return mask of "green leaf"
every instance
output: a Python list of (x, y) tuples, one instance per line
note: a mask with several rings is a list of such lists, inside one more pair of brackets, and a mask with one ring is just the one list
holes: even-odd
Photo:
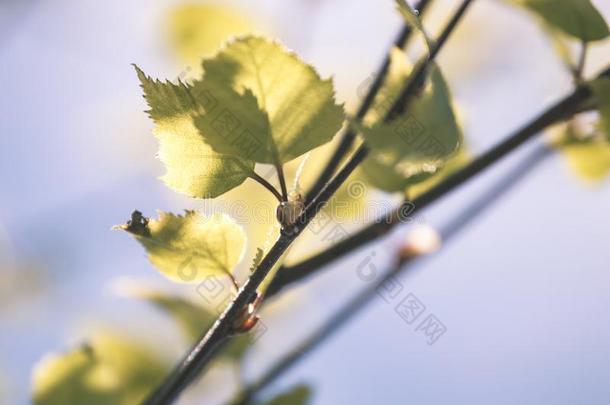
[(462, 141), (462, 133), (453, 111), (450, 92), (438, 66), (432, 64), (428, 69), (428, 80), (424, 89), (410, 101), (407, 111), (391, 122), (384, 122), (384, 117), (405, 84), (412, 70), (401, 50), (394, 49), (391, 54), (391, 66), (387, 82), (376, 100), (371, 113), (365, 119), (366, 124), (358, 128), (373, 151), (362, 166), (362, 174), (373, 186), (389, 192), (402, 192), (407, 186), (424, 180), (437, 171), (451, 155), (455, 153)]
[(213, 103), (194, 118), (194, 122), (201, 135), (217, 152), (264, 163), (271, 163), (264, 161), (270, 147), (274, 145), (267, 115), (259, 108), (257, 99), (249, 88), (240, 93), (228, 86), (228, 82), (221, 80), (209, 80), (207, 73), (203, 80), (196, 85), (202, 88), (212, 97)]
[(586, 42), (601, 40), (607, 38), (610, 34), (608, 27), (602, 16), (593, 5), (590, 0), (512, 0), (517, 4), (530, 10), (539, 16), (544, 22), (569, 35)]
[(167, 372), (167, 366), (149, 351), (143, 348), (141, 344), (112, 334), (102, 334), (94, 338), (90, 344), (66, 353), (47, 355), (36, 365), (33, 374), (33, 404), (38, 405), (65, 405), (72, 404), (105, 405), (113, 404), (122, 405), (131, 405), (140, 402), (161, 380)]
[(470, 155), (462, 146), (459, 151), (453, 156), (435, 173), (428, 178), (414, 184), (408, 188), (408, 194), (411, 199), (415, 198), (428, 191), (447, 177), (453, 174), (468, 164), (472, 158)]
[[(434, 172), (426, 172), (426, 166), (412, 166), (412, 172), (408, 173), (401, 172), (393, 165), (389, 162), (383, 160), (383, 155), (372, 153), (361, 165), (358, 172), (359, 177), (375, 188), (388, 192), (402, 192), (406, 190), (409, 185), (425, 180), (434, 174)], [(436, 169), (436, 166), (430, 167)]]
[[(248, 158), (260, 163), (283, 164), (331, 140), (342, 124), (344, 115), (343, 108), (335, 103), (332, 79), (322, 80), (312, 66), (306, 64), (280, 44), (255, 36), (246, 36), (230, 42), (213, 58), (203, 60), (204, 75), (201, 83), (228, 113), (241, 122), (256, 116), (255, 125), (241, 125), (235, 130), (219, 133), (210, 129), (214, 118), (209, 116), (211, 111), (207, 108), (195, 122), (205, 138), (217, 152), (240, 156), (244, 155), (243, 141), (250, 145)], [(244, 99), (238, 109), (232, 105), (236, 93)], [(267, 125), (262, 125), (260, 118), (261, 113), (267, 116)], [(253, 98), (258, 107), (254, 107)]]
[(428, 52), (432, 46), (432, 41), (426, 32), (423, 26), (420, 18), (416, 11), (404, 0), (395, 0), (397, 8), (399, 12), (407, 24), (418, 31), (423, 37), (425, 41)]
[(600, 116), (600, 123), (599, 127), (608, 142), (610, 142), (610, 78), (604, 78), (595, 79), (591, 84), (594, 93)]
[(160, 272), (170, 279), (177, 282), (191, 282), (200, 281), (211, 276), (232, 274), (233, 269), (241, 259), (244, 250), (246, 237), (243, 229), (228, 216), (221, 214), (215, 214), (207, 218), (194, 211), (188, 211), (182, 216), (161, 212), (158, 220), (143, 218), (137, 210), (132, 216), (132, 220), (118, 228), (127, 231), (139, 241), (147, 251), (150, 261)]
[(281, 394), (273, 398), (264, 404), (266, 405), (306, 405), (309, 401), (311, 397), (311, 389), (308, 385), (301, 384), (294, 387), (287, 392)]
[(207, 144), (194, 125), (192, 115), (210, 106), (214, 102), (210, 94), (200, 86), (181, 83), (175, 84), (153, 80), (136, 67), (137, 72), (150, 110), (147, 111), (156, 124), (153, 132), (160, 142), (159, 157), (168, 170), (162, 179), (170, 188), (196, 198), (214, 198), (242, 184), (253, 173), (255, 162), (242, 157), (221, 154), (215, 151)]

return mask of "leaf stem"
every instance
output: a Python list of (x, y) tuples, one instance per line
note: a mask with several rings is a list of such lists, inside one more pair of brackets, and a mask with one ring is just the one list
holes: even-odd
[(277, 161), (274, 165), (275, 167), (277, 172), (280, 185), (282, 194), (282, 200), (280, 201), (288, 201), (288, 194), (285, 177), (282, 165), (278, 162)]
[(282, 196), (273, 185), (272, 185), (265, 179), (253, 171), (251, 171), (249, 177), (259, 183), (272, 193), (276, 197), (279, 202), (282, 202)]
[(233, 275), (233, 274), (229, 272), (228, 274), (236, 293), (239, 289), (239, 284), (238, 284), (236, 279)]
[[(339, 166), (344, 157), (347, 155), (355, 139), (356, 135), (355, 131), (349, 126), (341, 137), (340, 141), (326, 165), (314, 184), (308, 192), (306, 198), (306, 202), (310, 202), (320, 191), (326, 182), (328, 182)], [(362, 119), (366, 115), (383, 84), (389, 71), (390, 63), (390, 54), (388, 51), (380, 68), (359, 107), (356, 114), (356, 119)], [(407, 45), (413, 31), (411, 27), (405, 23), (402, 28), (394, 43), (393, 47), (403, 48)], [(422, 17), (431, 2), (431, 0), (420, 0), (415, 8)]]
[(579, 58), (578, 63), (573, 73), (575, 82), (579, 83), (582, 81), (584, 70), (586, 63), (588, 48), (588, 43), (582, 40), (581, 45), (581, 49)]

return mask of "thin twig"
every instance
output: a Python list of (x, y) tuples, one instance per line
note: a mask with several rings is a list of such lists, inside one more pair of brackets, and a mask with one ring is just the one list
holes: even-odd
[[(306, 201), (309, 202), (320, 192), (325, 183), (329, 181), (352, 146), (356, 136), (356, 132), (349, 126), (343, 134), (340, 141), (329, 160), (311, 188), (307, 193)], [(390, 63), (390, 53), (388, 52), (381, 66), (357, 111), (356, 118), (361, 120), (366, 115), (383, 84), (389, 71)], [(413, 31), (409, 25), (404, 24), (399, 34), (394, 42), (394, 47), (403, 48), (407, 45)], [(431, 2), (430, 0), (420, 0), (415, 8), (422, 17)]]
[[(259, 379), (242, 390), (231, 403), (231, 405), (246, 405), (253, 399), (255, 395), (287, 371), (299, 361), (323, 343), (363, 309), (366, 305), (371, 303), (380, 287), (389, 281), (399, 276), (418, 262), (418, 256), (411, 256), (398, 261), (381, 279), (358, 294), (337, 312), (318, 329), (306, 339), (284, 356)], [(529, 173), (547, 157), (551, 155), (551, 150), (545, 146), (540, 146), (499, 182), (492, 187), (457, 215), (441, 232), (441, 238), (445, 247), (450, 239), (454, 238), (477, 218), (480, 218), (482, 212), (488, 209)]]

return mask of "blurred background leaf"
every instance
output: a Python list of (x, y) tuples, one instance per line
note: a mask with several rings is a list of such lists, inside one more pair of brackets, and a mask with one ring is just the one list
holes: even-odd
[(133, 341), (118, 334), (110, 333), (100, 333), (93, 337), (91, 341), (80, 347), (65, 353), (49, 354), (38, 363), (33, 372), (33, 400), (35, 405), (65, 405), (70, 404), (107, 405), (111, 404), (124, 405), (132, 405), (140, 402), (168, 372), (168, 366), (150, 350), (142, 346), (140, 342)]
[(176, 6), (169, 11), (168, 20), (169, 41), (176, 54), (190, 67), (189, 74), (199, 75), (201, 71), (201, 62), (202, 58), (216, 53), (221, 45), (230, 37), (249, 33), (260, 29), (244, 10), (218, 3), (205, 4), (192, 2)]
[(309, 403), (311, 396), (311, 389), (309, 386), (300, 384), (294, 387), (287, 391), (276, 396), (264, 404), (266, 405), (305, 405)]
[(610, 33), (607, 23), (599, 12), (589, 0), (512, 0), (516, 4), (522, 6), (533, 12), (546, 23), (565, 33), (585, 42), (595, 41), (607, 38)]

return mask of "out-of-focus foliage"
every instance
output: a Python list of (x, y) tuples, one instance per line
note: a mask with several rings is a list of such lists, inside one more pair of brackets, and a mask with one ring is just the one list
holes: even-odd
[[(147, 289), (136, 289), (129, 292), (132, 296), (149, 302), (164, 312), (172, 318), (180, 329), (186, 341), (189, 346), (195, 343), (212, 325), (219, 314), (213, 312), (208, 308), (194, 303), (187, 299), (177, 296), (158, 291)], [(238, 362), (242, 359), (251, 344), (251, 336), (244, 334), (233, 339), (220, 353), (220, 358), (231, 361)]]
[(587, 182), (594, 183), (601, 181), (610, 174), (610, 144), (604, 140), (598, 139), (581, 141), (573, 140), (563, 145), (562, 149), (569, 165), (579, 177)]
[(212, 312), (186, 299), (168, 294), (157, 290), (138, 288), (129, 291), (130, 296), (147, 301), (170, 316), (175, 322), (188, 342), (190, 344), (200, 337), (207, 327), (213, 323), (216, 317)]
[(223, 42), (231, 36), (247, 34), (255, 29), (255, 23), (244, 13), (237, 9), (219, 4), (183, 4), (171, 9), (169, 15), (169, 34), (171, 46), (184, 61), (190, 64), (194, 68), (200, 69), (201, 58), (214, 54)]
[(558, 30), (566, 34), (586, 42), (596, 41), (607, 38), (610, 34), (607, 24), (601, 15), (593, 5), (590, 0), (511, 0), (516, 4), (524, 7), (531, 11), (541, 18), (545, 23)]
[(412, 70), (402, 50), (394, 49), (391, 56), (391, 68), (385, 84), (376, 100), (371, 113), (366, 118), (366, 122), (370, 125), (359, 128), (373, 151), (370, 157), (363, 163), (361, 173), (373, 186), (389, 192), (402, 192), (409, 186), (425, 179), (442, 167), (444, 161), (456, 151), (462, 140), (462, 134), (453, 111), (450, 92), (437, 65), (433, 65), (429, 68), (427, 85), (408, 103), (407, 111), (399, 117), (389, 122), (384, 122), (384, 118), (403, 88)]
[(170, 279), (177, 282), (189, 282), (200, 281), (211, 276), (231, 276), (233, 270), (242, 257), (246, 241), (246, 237), (242, 228), (226, 215), (217, 213), (207, 218), (194, 211), (186, 211), (184, 216), (161, 212), (158, 220), (144, 218), (137, 212), (132, 215), (132, 220), (126, 224), (118, 227), (128, 232), (144, 246), (153, 265), (163, 274)]
[(99, 405), (132, 405), (140, 402), (161, 380), (168, 370), (166, 365), (150, 351), (137, 342), (126, 339), (118, 335), (104, 333), (95, 336), (90, 343), (66, 353), (50, 354), (43, 358), (36, 366), (33, 373), (33, 401), (35, 405), (59, 405), (76, 404)]
[(610, 142), (610, 78), (599, 78), (601, 79), (594, 80), (591, 85), (595, 94), (598, 110), (600, 115), (599, 122), (599, 129), (604, 135), (607, 141)]
[(472, 158), (469, 152), (462, 146), (456, 154), (449, 159), (447, 161), (439, 170), (428, 178), (409, 187), (407, 191), (409, 198), (415, 198), (431, 189), (447, 177), (468, 164)]
[[(202, 84), (218, 102), (220, 108), (228, 109), (240, 121), (245, 121), (241, 115), (259, 114), (268, 116), (264, 126), (245, 125), (237, 131), (224, 132), (214, 128), (215, 109), (207, 109), (195, 122), (205, 139), (219, 152), (250, 158), (260, 163), (285, 163), (330, 140), (342, 125), (344, 115), (342, 107), (335, 103), (332, 79), (322, 80), (313, 67), (304, 63), (294, 54), (278, 43), (259, 37), (248, 36), (229, 43), (215, 58), (203, 60), (204, 72)], [(236, 93), (246, 97), (254, 97), (257, 102), (248, 107), (233, 103), (231, 98), (225, 98), (225, 93)]]
[(610, 144), (602, 133), (595, 127), (595, 123), (587, 125), (579, 116), (567, 123), (554, 128), (551, 146), (559, 150), (566, 160), (569, 167), (579, 179), (588, 184), (597, 184), (606, 178), (610, 173)]
[(265, 405), (305, 405), (310, 402), (311, 394), (311, 389), (309, 386), (301, 384), (294, 387), (287, 392), (278, 395), (267, 402), (265, 402)]
[(580, 179), (589, 184), (597, 184), (606, 178), (610, 173), (610, 79), (604, 77), (596, 79), (589, 83), (595, 95), (594, 105), (597, 110), (592, 123), (587, 121), (588, 117), (576, 116), (566, 125), (561, 125), (559, 130), (555, 134), (552, 145), (561, 151), (565, 157), (569, 166)]
[[(509, 0), (515, 4), (525, 7), (537, 15), (544, 22), (543, 26), (549, 35), (559, 56), (576, 82), (584, 82), (585, 78), (582, 77), (586, 52), (590, 42), (607, 39), (610, 35), (610, 31), (602, 16), (589, 0)], [(554, 133), (553, 146), (560, 150), (577, 177), (587, 183), (597, 183), (604, 179), (610, 172), (610, 78), (600, 78), (589, 82), (595, 96), (595, 108), (599, 114), (593, 128), (585, 128), (579, 116), (574, 117), (567, 125), (561, 125), (559, 131)], [(580, 49), (580, 61), (576, 60), (570, 49), (569, 38), (579, 40), (583, 43)]]

